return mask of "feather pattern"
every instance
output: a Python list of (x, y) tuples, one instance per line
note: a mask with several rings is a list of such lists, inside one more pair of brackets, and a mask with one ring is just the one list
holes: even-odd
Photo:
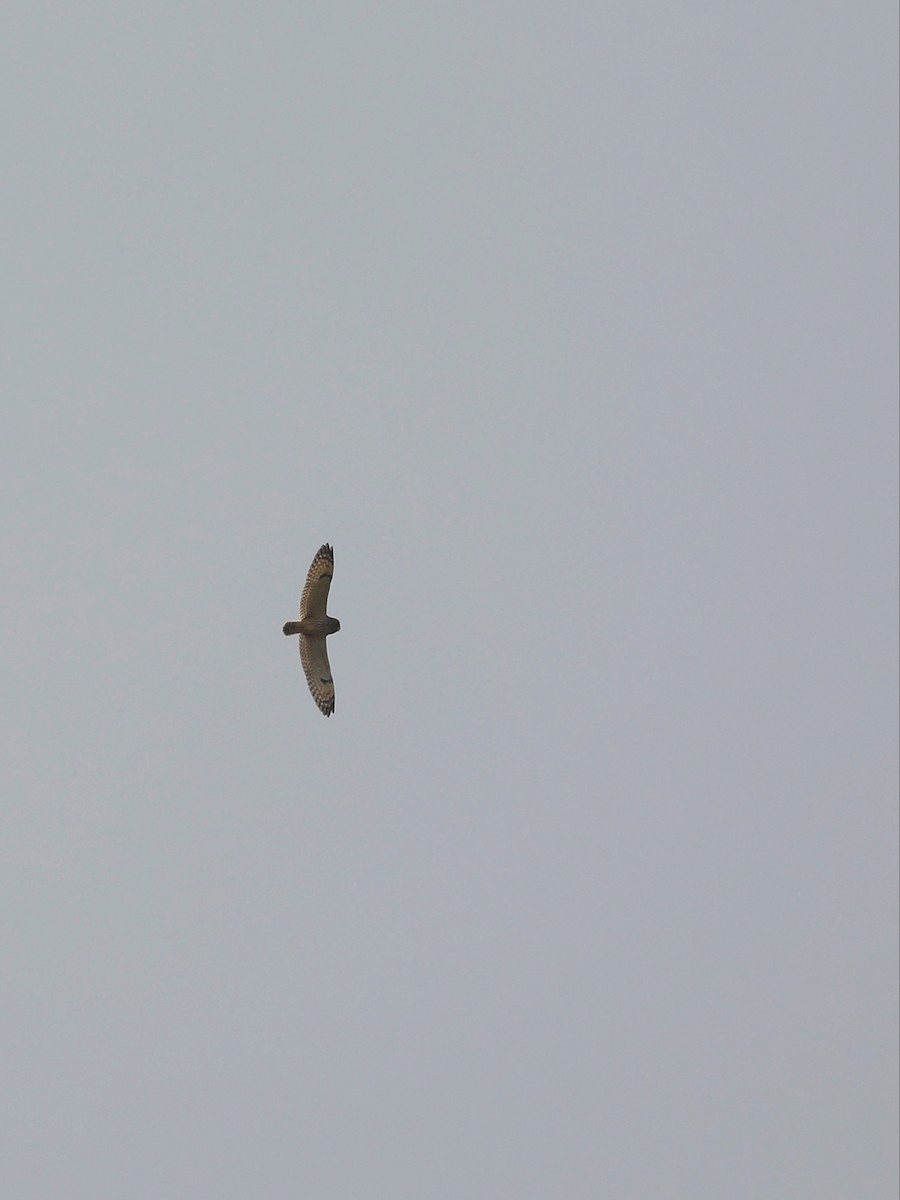
[(300, 635), (299, 642), (301, 661), (310, 691), (315, 702), (324, 715), (329, 716), (335, 711), (335, 691), (327, 651), (326, 638)]
[(301, 597), (299, 609), (301, 620), (307, 617), (324, 618), (326, 614), (328, 595), (333, 574), (334, 563), (332, 546), (324, 543), (316, 554), (309, 569)]

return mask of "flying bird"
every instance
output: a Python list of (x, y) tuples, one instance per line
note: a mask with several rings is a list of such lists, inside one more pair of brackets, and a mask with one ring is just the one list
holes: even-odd
[(286, 636), (298, 634), (301, 660), (309, 688), (315, 702), (324, 715), (330, 716), (335, 707), (335, 691), (326, 648), (326, 637), (340, 629), (340, 621), (327, 615), (327, 601), (334, 568), (333, 550), (330, 545), (324, 543), (317, 552), (309, 569), (300, 602), (300, 621), (288, 621), (282, 628)]

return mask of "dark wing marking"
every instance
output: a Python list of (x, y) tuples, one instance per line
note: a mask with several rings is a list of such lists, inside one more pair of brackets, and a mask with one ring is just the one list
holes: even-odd
[(327, 600), (332, 577), (334, 564), (332, 546), (325, 544), (320, 547), (310, 566), (300, 602), (300, 619), (307, 617), (324, 618), (327, 610)]
[(310, 637), (300, 634), (299, 643), (302, 664), (310, 691), (318, 707), (326, 716), (330, 716), (335, 707), (335, 691), (328, 658), (325, 637)]

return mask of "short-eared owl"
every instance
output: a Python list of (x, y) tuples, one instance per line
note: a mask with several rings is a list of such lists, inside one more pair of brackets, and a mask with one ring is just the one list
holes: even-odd
[(340, 629), (340, 622), (326, 613), (329, 590), (333, 574), (334, 561), (332, 547), (324, 543), (317, 552), (310, 567), (300, 601), (300, 620), (287, 622), (282, 628), (285, 635), (299, 634), (299, 645), (302, 664), (311, 693), (317, 705), (324, 715), (330, 716), (335, 707), (335, 691), (326, 648), (326, 637)]

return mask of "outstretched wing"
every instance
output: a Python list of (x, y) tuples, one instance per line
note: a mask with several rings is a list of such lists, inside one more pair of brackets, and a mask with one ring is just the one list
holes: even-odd
[[(335, 707), (335, 691), (328, 658), (325, 637), (309, 637), (301, 634), (299, 641), (301, 660), (310, 691), (318, 707), (326, 716), (330, 716)], [(328, 581), (324, 587), (327, 594)]]
[[(324, 543), (316, 554), (309, 569), (305, 585), (300, 599), (300, 617), (324, 618), (326, 614), (328, 595), (333, 573), (334, 560), (332, 547)], [(301, 650), (303, 643), (301, 639)]]

